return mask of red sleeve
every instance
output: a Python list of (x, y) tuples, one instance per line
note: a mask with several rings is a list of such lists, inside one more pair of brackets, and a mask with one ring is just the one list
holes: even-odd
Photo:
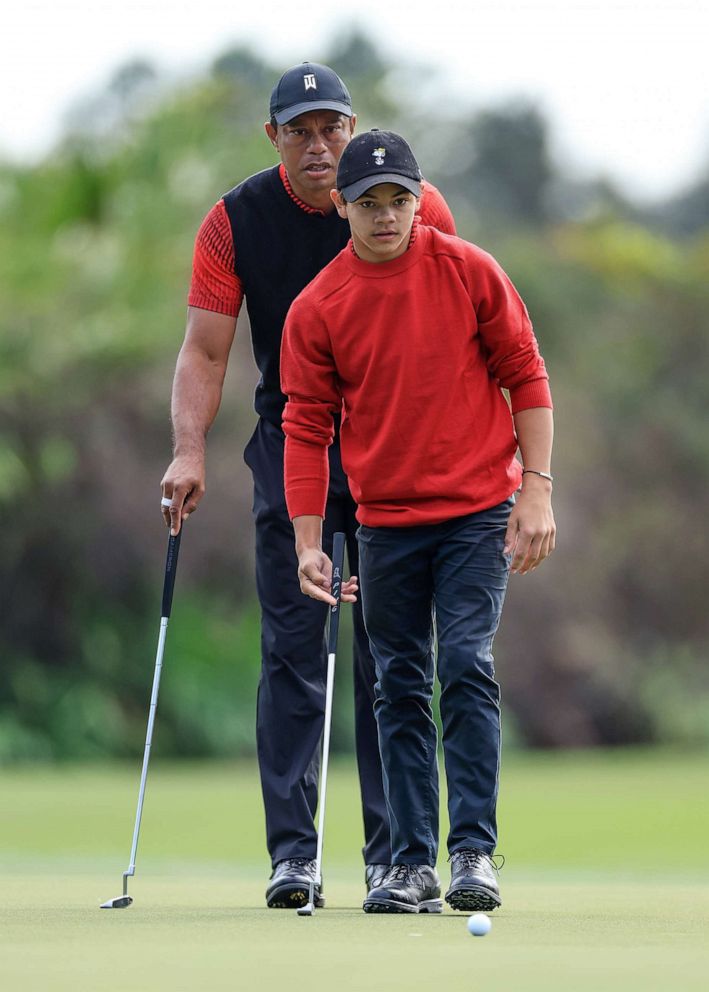
[(539, 352), (538, 345), (526, 307), (508, 276), (492, 256), (472, 245), (474, 255), (471, 273), (474, 299), (479, 331), (489, 370), (503, 388), (509, 390), (511, 406), (513, 414), (525, 409), (537, 407), (553, 407), (545, 363)]
[(318, 515), (324, 518), (329, 480), (327, 449), (334, 437), (333, 415), (341, 410), (342, 402), (327, 330), (312, 299), (304, 302), (301, 294), (291, 306), (285, 324), (281, 347), (281, 389), (288, 397), (283, 416), (283, 428), (286, 435), (284, 465), (286, 501), (290, 518), (302, 515)]
[(195, 243), (191, 284), (188, 299), (188, 305), (237, 317), (240, 309), (243, 297), (243, 286), (235, 271), (233, 240), (224, 202), (220, 200), (206, 216), (198, 232)]
[(456, 231), (454, 218), (444, 198), (438, 189), (427, 181), (424, 181), (423, 185), (420, 210), (421, 223), (436, 228), (443, 233), (456, 235)]

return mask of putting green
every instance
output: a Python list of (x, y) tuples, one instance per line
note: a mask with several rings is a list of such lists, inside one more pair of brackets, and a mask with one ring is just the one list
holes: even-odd
[(463, 915), (369, 917), (360, 911), (364, 891), (357, 851), (362, 839), (354, 773), (348, 764), (333, 766), (326, 838), (326, 908), (311, 918), (262, 908), (266, 874), (259, 792), (253, 766), (158, 766), (150, 774), (136, 878), (130, 881), (135, 904), (124, 911), (99, 911), (99, 902), (119, 894), (130, 842), (139, 770), (132, 767), (7, 771), (0, 774), (3, 802), (0, 855), (2, 906), (0, 913), (0, 984), (4, 990), (63, 992), (118, 986), (141, 992), (303, 988), (314, 990), (480, 989), (519, 992), (542, 990), (704, 990), (709, 972), (709, 823), (705, 756), (647, 752), (587, 755), (512, 755), (506, 760), (501, 808), (502, 848), (508, 860), (500, 878), (505, 906), (493, 914), (493, 931), (482, 939), (468, 936)]

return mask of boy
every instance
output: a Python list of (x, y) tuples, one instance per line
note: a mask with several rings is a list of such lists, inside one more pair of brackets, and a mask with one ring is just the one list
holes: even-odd
[[(435, 867), (438, 850), (438, 792), (435, 725), (432, 718), (434, 616), (437, 636), (443, 743), (449, 796), (451, 883), (445, 898), (454, 909), (490, 911), (501, 904), (494, 863), (500, 739), (499, 698), (491, 650), (503, 603), (509, 571), (527, 574), (552, 552), (555, 538), (550, 469), (553, 428), (548, 378), (524, 304), (498, 263), (475, 245), (415, 223), (422, 174), (406, 141), (391, 132), (373, 131), (352, 139), (340, 160), (333, 200), (340, 215), (349, 219), (352, 241), (294, 301), (286, 322), (281, 355), (282, 389), (289, 399), (284, 412), (286, 498), (295, 530), (301, 588), (309, 596), (330, 603), (331, 564), (320, 548), (327, 483), (327, 448), (333, 436), (333, 417), (341, 413), (342, 460), (358, 508), (360, 564), (364, 617), (377, 668), (375, 707), (392, 839), (392, 865), (381, 886), (367, 893), (366, 912), (441, 912), (440, 883)], [(358, 591), (355, 577), (344, 589), (349, 598)], [(511, 410), (501, 389), (509, 390)]]

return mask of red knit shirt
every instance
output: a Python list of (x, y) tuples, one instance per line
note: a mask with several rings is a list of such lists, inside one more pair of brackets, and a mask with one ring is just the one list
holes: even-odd
[[(232, 234), (223, 199), (218, 201), (206, 216), (198, 232), (195, 243), (192, 277), (188, 300), (188, 305), (237, 317), (240, 309), (244, 294), (242, 283), (238, 275), (238, 261), (235, 262)], [(443, 197), (437, 189), (425, 181), (423, 188), (420, 211), (423, 222), (451, 234), (455, 234), (455, 224), (451, 213)], [(284, 165), (280, 164), (280, 176), (285, 188), (293, 200), (307, 213), (322, 214), (321, 210), (308, 206), (293, 193)]]
[(501, 389), (509, 389), (512, 412), (534, 407), (551, 407), (548, 378), (525, 306), (505, 273), (490, 255), (466, 241), (422, 226), (406, 252), (390, 262), (366, 263), (346, 248), (295, 298), (286, 321), (281, 354), (281, 387), (289, 398), (282, 421), (286, 435), (285, 488), (290, 517), (324, 514), (328, 482), (327, 448), (333, 437), (333, 415), (342, 411), (341, 454), (361, 523), (371, 526), (405, 526), (436, 523), (498, 504), (518, 488), (521, 478), (512, 414)]

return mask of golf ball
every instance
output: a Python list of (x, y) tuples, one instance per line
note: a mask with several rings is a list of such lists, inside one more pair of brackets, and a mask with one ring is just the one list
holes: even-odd
[(467, 923), (467, 928), (470, 934), (474, 936), (484, 936), (491, 930), (491, 919), (485, 914), (481, 913), (477, 913), (469, 916)]

